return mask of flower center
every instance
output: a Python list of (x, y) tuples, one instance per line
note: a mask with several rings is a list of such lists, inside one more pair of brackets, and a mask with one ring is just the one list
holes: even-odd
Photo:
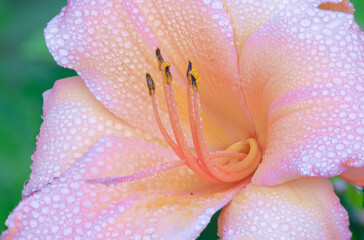
[(261, 153), (256, 139), (252, 137), (235, 143), (230, 146), (224, 151), (210, 151), (206, 142), (203, 130), (203, 125), (201, 115), (201, 104), (198, 90), (200, 79), (198, 71), (193, 66), (191, 61), (188, 62), (187, 72), (186, 77), (188, 82), (187, 87), (187, 96), (189, 119), (193, 142), (195, 151), (189, 148), (182, 130), (177, 109), (177, 104), (174, 97), (173, 77), (170, 71), (171, 64), (163, 59), (159, 47), (156, 51), (156, 56), (160, 73), (163, 80), (164, 90), (170, 122), (174, 139), (169, 135), (161, 119), (155, 95), (156, 89), (154, 81), (149, 73), (145, 74), (156, 122), (164, 138), (171, 148), (180, 159), (180, 161), (175, 161), (167, 162), (141, 172), (137, 172), (127, 176), (116, 176), (104, 178), (90, 178), (86, 180), (88, 183), (97, 184), (112, 185), (125, 182), (132, 182), (150, 176), (154, 176), (182, 166), (186, 165), (200, 177), (208, 182), (217, 184), (222, 183), (239, 181), (248, 177), (256, 170), (261, 160)]
[(150, 74), (146, 73), (146, 78), (147, 84), (151, 98), (154, 114), (159, 128), (166, 141), (181, 160), (183, 162), (198, 175), (205, 180), (212, 183), (233, 182), (241, 180), (247, 177), (253, 173), (261, 161), (261, 154), (256, 139), (252, 138), (234, 143), (224, 151), (219, 151), (211, 152), (206, 142), (203, 130), (203, 125), (201, 115), (201, 104), (198, 90), (200, 79), (198, 71), (193, 66), (191, 61), (188, 62), (187, 72), (186, 76), (188, 81), (187, 88), (187, 96), (190, 125), (195, 151), (195, 155), (188, 146), (183, 133), (179, 119), (176, 102), (174, 97), (173, 78), (170, 69), (171, 64), (164, 61), (159, 48), (156, 51), (156, 56), (163, 81), (165, 95), (169, 117), (175, 141), (168, 134), (161, 120), (155, 96), (155, 84)]

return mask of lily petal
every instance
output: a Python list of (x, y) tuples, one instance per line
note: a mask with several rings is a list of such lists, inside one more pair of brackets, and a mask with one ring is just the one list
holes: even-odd
[(173, 152), (167, 148), (152, 143), (110, 136), (101, 139), (81, 158), (60, 177), (37, 193), (22, 201), (10, 216), (6, 223), (9, 228), (3, 235), (4, 239), (8, 239), (35, 236), (44, 239), (84, 239), (108, 238), (121, 239), (174, 239), (195, 239), (209, 222), (212, 215), (231, 200), (245, 184), (212, 185), (202, 180), (186, 167), (177, 168), (154, 178), (150, 177), (133, 183), (126, 182), (113, 186), (98, 185), (87, 183), (84, 179), (89, 178), (129, 175), (167, 161), (177, 160)]
[(304, 5), (281, 13), (258, 30), (248, 41), (244, 47), (240, 61), (240, 66), (242, 77), (242, 83), (249, 109), (252, 114), (256, 124), (257, 134), (263, 153), (263, 160), (253, 178), (253, 183), (274, 185), (303, 176), (324, 176), (329, 177), (339, 175), (349, 167), (364, 167), (364, 122), (363, 105), (364, 101), (363, 92), (364, 76), (364, 34), (354, 20), (353, 15), (340, 12), (329, 11), (308, 7)]
[[(227, 147), (234, 141), (239, 141), (251, 135), (252, 127), (246, 116), (248, 116), (240, 87), (237, 57), (234, 46), (233, 28), (220, 0), (205, 4), (201, 1), (175, 1), (168, 4), (162, 1), (110, 1), (98, 2), (93, 5), (79, 0), (70, 0), (62, 12), (51, 21), (45, 31), (47, 46), (57, 62), (62, 66), (75, 69), (98, 100), (113, 113), (134, 127), (147, 131), (156, 136), (160, 135), (153, 118), (153, 113), (145, 83), (145, 72), (150, 72), (152, 76), (159, 76), (154, 53), (157, 46), (161, 47), (165, 59), (171, 62), (175, 82), (177, 102), (186, 102), (185, 88), (186, 84), (186, 72), (188, 60), (193, 61), (194, 66), (199, 70), (201, 78), (200, 91), (204, 112), (212, 118), (215, 123), (207, 133), (214, 132), (216, 128), (222, 128), (229, 141), (221, 144)], [(167, 119), (164, 101), (161, 91), (157, 91), (157, 98), (161, 104), (163, 114), (162, 118)], [(186, 104), (179, 104), (182, 118), (187, 123)], [(162, 86), (159, 79), (157, 86)], [(205, 128), (209, 128), (209, 124), (205, 124)], [(140, 117), (141, 111), (144, 116)]]
[[(253, 33), (278, 13), (298, 5), (305, 4), (309, 4), (310, 6), (317, 7), (321, 4), (327, 2), (326, 0), (308, 0), (304, 1), (300, 0), (289, 0), (285, 1), (277, 0), (246, 0), (242, 1), (230, 0), (224, 0), (224, 6), (232, 23), (233, 28), (234, 32), (234, 41), (236, 49), (237, 55), (240, 56), (242, 50), (246, 42)], [(340, 2), (340, 0), (330, 1), (333, 3), (327, 7), (332, 7), (335, 3)]]
[(341, 174), (339, 176), (347, 181), (357, 185), (360, 186), (364, 186), (364, 168), (349, 168)]
[(77, 77), (70, 78), (57, 81), (52, 89), (44, 93), (43, 122), (37, 140), (37, 147), (32, 157), (33, 162), (30, 179), (23, 191), (23, 195), (26, 196), (34, 192), (39, 190), (48, 183), (52, 182), (55, 177), (59, 177), (63, 172), (85, 153), (87, 149), (97, 142), (100, 137), (112, 134), (126, 138), (132, 138), (141, 139), (154, 142), (161, 145), (167, 145), (164, 141), (154, 138), (148, 133), (132, 127), (127, 123), (118, 118), (110, 112), (99, 102), (94, 97), (85, 85), (81, 78)]
[(348, 227), (349, 225), (348, 214), (340, 204), (338, 197), (334, 193), (332, 185), (328, 179), (322, 178), (302, 178), (272, 187), (250, 184), (235, 197), (223, 210), (219, 218), (219, 235), (223, 240), (236, 239), (315, 239), (319, 240), (330, 239), (350, 239), (351, 235)]
[[(45, 37), (48, 48), (59, 65), (75, 69), (85, 82), (87, 86), (98, 100), (115, 115), (125, 120), (135, 128), (142, 129), (162, 138), (154, 122), (153, 113), (145, 80), (145, 72), (149, 72), (154, 76), (159, 76), (157, 65), (154, 54), (158, 42), (145, 42), (149, 39), (147, 32), (145, 36), (139, 35), (137, 27), (129, 17), (125, 2), (107, 1), (94, 4), (88, 4), (83, 1), (71, 0), (61, 13), (50, 22), (45, 30)], [(157, 97), (162, 108), (162, 118), (167, 119), (164, 99), (159, 93)], [(161, 86), (160, 78), (157, 78), (157, 86)], [(141, 111), (146, 116), (140, 117)]]

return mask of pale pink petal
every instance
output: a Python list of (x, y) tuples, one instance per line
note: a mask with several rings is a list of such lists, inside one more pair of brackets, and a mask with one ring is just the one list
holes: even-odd
[(350, 182), (359, 186), (364, 186), (364, 167), (358, 168), (349, 168), (341, 174), (339, 176), (344, 179)]
[(281, 13), (275, 17), (253, 34), (244, 47), (240, 61), (240, 68), (242, 76), (242, 86), (245, 93), (249, 109), (253, 116), (257, 131), (257, 135), (263, 154), (263, 160), (253, 178), (254, 183), (272, 185), (303, 176), (337, 176), (349, 167), (364, 167), (364, 107), (364, 34), (359, 28), (351, 14), (316, 9), (304, 5)]
[(75, 163), (77, 159), (81, 157), (87, 149), (97, 142), (100, 137), (113, 134), (127, 138), (131, 138), (142, 139), (155, 142), (157, 144), (167, 144), (157, 139), (153, 138), (150, 134), (138, 129), (134, 128), (111, 113), (99, 102), (94, 97), (79, 77), (74, 77), (57, 81), (52, 89), (44, 93), (43, 121), (37, 141), (37, 145), (36, 150), (32, 157), (33, 162), (32, 167), (32, 172), (28, 183), (23, 190), (23, 195), (28, 195), (40, 189), (55, 178), (60, 176), (68, 167)]
[(209, 222), (214, 213), (229, 202), (247, 183), (224, 185), (212, 185), (202, 180), (186, 167), (181, 167), (153, 178), (149, 177), (133, 183), (127, 182), (114, 186), (94, 185), (84, 181), (88, 178), (129, 175), (169, 161), (177, 160), (173, 152), (166, 148), (152, 143), (110, 136), (101, 139), (81, 158), (61, 176), (39, 192), (22, 201), (10, 216), (6, 223), (9, 228), (3, 235), (4, 239), (36, 238), (43, 239), (176, 239), (195, 239)]
[[(234, 42), (238, 56), (239, 56), (246, 42), (253, 33), (278, 13), (281, 11), (286, 10), (295, 6), (305, 4), (309, 4), (309, 6), (317, 7), (321, 4), (327, 2), (327, 0), (288, 0), (284, 1), (280, 0), (247, 0), (243, 1), (237, 0), (223, 0), (225, 8), (232, 23), (234, 34)], [(327, 7), (330, 7), (336, 3), (340, 2), (342, 0), (329, 1), (332, 3)]]
[(309, 239), (313, 240), (350, 239), (349, 223), (348, 214), (340, 204), (338, 197), (334, 193), (332, 185), (328, 179), (322, 178), (303, 178), (272, 187), (250, 184), (235, 197), (223, 210), (220, 215), (218, 224), (219, 230), (219, 235), (223, 240), (248, 239), (264, 239), (268, 240), (285, 239)]
[[(160, 79), (154, 53), (157, 46), (161, 47), (164, 58), (172, 62), (172, 71), (176, 85), (177, 96), (182, 118), (187, 123), (185, 88), (188, 60), (191, 60), (201, 75), (200, 93), (205, 113), (211, 117), (215, 123), (209, 131), (207, 124), (205, 128), (207, 133), (213, 134), (215, 129), (229, 136), (220, 146), (228, 147), (233, 141), (238, 141), (252, 134), (252, 129), (246, 117), (246, 110), (240, 86), (236, 51), (235, 53), (233, 30), (228, 17), (220, 1), (214, 1), (206, 4), (201, 1), (174, 1), (167, 4), (163, 1), (104, 1), (93, 4), (78, 0), (70, 0), (62, 12), (51, 21), (45, 31), (47, 46), (57, 62), (63, 66), (75, 69), (98, 100), (113, 113), (133, 126), (159, 136), (159, 132), (154, 121), (147, 88), (145, 82), (145, 73), (150, 72), (157, 82), (157, 97), (165, 112)], [(165, 113), (162, 118), (166, 119)], [(220, 139), (225, 135), (221, 134)]]

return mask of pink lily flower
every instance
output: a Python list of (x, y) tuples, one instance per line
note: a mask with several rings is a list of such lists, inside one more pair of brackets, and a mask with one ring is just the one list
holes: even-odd
[(10, 215), (6, 223), (9, 228), (1, 237), (6, 239), (196, 239), (209, 222), (213, 214), (223, 207), (218, 224), (221, 239), (350, 239), (348, 214), (341, 205), (327, 177), (338, 176), (358, 185), (364, 185), (364, 35), (353, 19), (352, 8), (348, 1), (327, 3), (323, 0), (300, 0), (184, 1), (165, 1), (69, 0), (67, 6), (48, 25), (45, 31), (46, 42), (56, 61), (62, 66), (75, 69), (79, 76), (57, 81), (52, 89), (44, 93), (44, 118), (33, 157), (32, 174), (23, 191), (24, 198)]

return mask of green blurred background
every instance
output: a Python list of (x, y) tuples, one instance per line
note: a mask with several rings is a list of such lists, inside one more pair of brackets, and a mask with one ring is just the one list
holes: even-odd
[[(0, 0), (0, 232), (6, 229), (4, 223), (11, 210), (19, 203), (24, 182), (29, 178), (31, 161), (30, 157), (34, 149), (41, 122), (42, 108), (42, 93), (53, 86), (54, 80), (76, 75), (74, 71), (62, 68), (57, 65), (48, 51), (43, 36), (43, 30), (49, 20), (60, 12), (61, 8), (66, 5), (67, 0)], [(364, 240), (363, 190), (352, 185), (338, 178), (333, 178), (333, 182), (337, 193), (342, 203), (349, 213), (353, 235), (353, 239)], [(364, 0), (352, 0), (356, 8), (355, 18), (364, 30)], [(216, 234), (217, 213), (207, 230), (201, 235), (201, 239), (217, 239)]]

